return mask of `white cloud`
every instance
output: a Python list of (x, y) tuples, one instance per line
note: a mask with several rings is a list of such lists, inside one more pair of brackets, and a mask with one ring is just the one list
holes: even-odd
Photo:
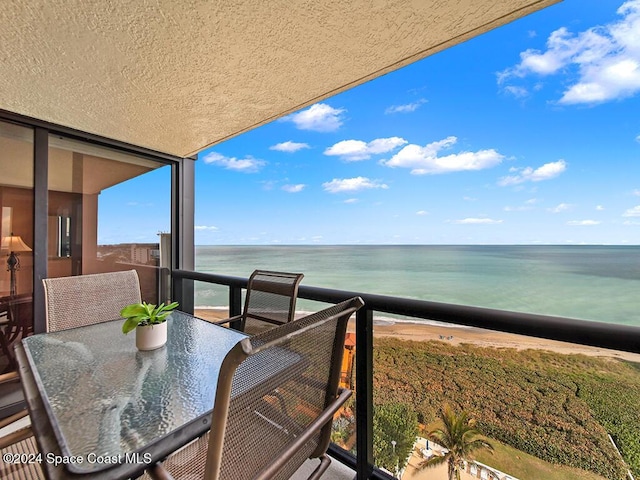
[(234, 157), (227, 157), (215, 152), (211, 152), (203, 157), (202, 159), (204, 163), (220, 166), (226, 169), (248, 173), (256, 173), (267, 162), (248, 156), (243, 159), (238, 159)]
[(347, 140), (341, 141), (326, 149), (324, 154), (330, 156), (338, 156), (347, 161), (357, 161), (369, 159), (372, 155), (390, 152), (400, 146), (405, 145), (407, 141), (399, 137), (383, 138), (375, 139), (368, 143), (358, 140)]
[(596, 208), (597, 211), (604, 211), (605, 209), (605, 207), (601, 205), (597, 205)]
[(498, 83), (503, 83), (514, 78), (522, 78), (530, 74), (545, 76), (562, 72), (572, 73), (577, 70), (577, 80), (570, 84), (558, 102), (562, 104), (591, 104), (629, 97), (640, 91), (640, 0), (625, 1), (617, 12), (623, 19), (603, 26), (596, 26), (576, 34), (571, 33), (565, 26), (555, 31), (548, 37), (545, 51), (530, 49), (520, 54), (521, 63), (498, 74)]
[(640, 205), (638, 205), (625, 211), (622, 216), (625, 217), (640, 217)]
[(513, 96), (517, 98), (523, 98), (528, 96), (529, 94), (528, 90), (524, 87), (516, 86), (509, 85), (504, 88), (505, 91)]
[(431, 143), (423, 147), (415, 144), (406, 145), (389, 160), (380, 162), (381, 164), (390, 167), (411, 168), (411, 174), (417, 175), (450, 173), (458, 171), (479, 170), (492, 167), (500, 163), (504, 157), (493, 149), (470, 152), (461, 152), (439, 157), (440, 151), (451, 147), (458, 141), (454, 135), (441, 140)]
[(486, 225), (495, 224), (499, 224), (503, 222), (503, 220), (496, 220), (488, 218), (463, 218), (465, 219), (455, 220), (451, 223), (460, 224), (479, 224)]
[(360, 201), (356, 198), (351, 198), (344, 200), (343, 204), (344, 203), (349, 204), (357, 203)]
[(341, 109), (336, 109), (326, 104), (320, 103), (313, 105), (307, 109), (287, 116), (281, 120), (293, 122), (298, 129), (305, 130), (309, 130), (321, 132), (330, 132), (338, 130), (343, 125), (343, 113), (347, 110)]
[(367, 177), (359, 177), (344, 179), (333, 179), (332, 181), (323, 183), (323, 188), (330, 193), (336, 193), (358, 191), (368, 189), (388, 189), (387, 185), (375, 180), (371, 180)]
[(214, 226), (198, 225), (197, 224), (194, 228), (194, 230), (199, 231), (214, 231), (218, 230), (218, 227)]
[(573, 206), (570, 204), (565, 203), (561, 203), (555, 207), (547, 209), (551, 212), (554, 213), (559, 213), (571, 210)]
[(633, 195), (636, 196), (640, 196), (640, 189), (637, 189), (633, 191)]
[(540, 201), (536, 198), (530, 198), (532, 199), (525, 200), (524, 205), (518, 206), (507, 206), (502, 209), (505, 211), (530, 211), (534, 209), (534, 205), (538, 203)]
[(513, 168), (509, 170), (515, 174), (501, 178), (498, 183), (499, 185), (504, 186), (514, 185), (530, 181), (535, 182), (547, 180), (557, 177), (566, 170), (567, 163), (563, 160), (558, 160), (560, 161), (547, 163), (536, 169), (531, 167), (521, 168)]
[(568, 220), (567, 225), (574, 226), (591, 226), (598, 225), (602, 222), (598, 221), (592, 220), (575, 220), (573, 221), (569, 221)]
[(416, 212), (416, 215), (420, 216), (424, 216), (429, 214), (429, 212), (424, 210), (421, 210)]
[(311, 148), (307, 143), (298, 143), (290, 141), (285, 142), (281, 142), (268, 148), (271, 150), (280, 151), (289, 153), (293, 153), (298, 151), (302, 149)]
[(305, 184), (296, 184), (294, 185), (285, 185), (282, 187), (282, 191), (283, 190), (290, 193), (297, 193), (302, 191), (306, 186)]
[(401, 113), (409, 113), (414, 111), (418, 109), (422, 105), (428, 101), (424, 99), (421, 99), (412, 103), (400, 105), (395, 105), (387, 108), (385, 111), (386, 114)]
[(635, 137), (636, 142), (640, 143), (640, 134)]

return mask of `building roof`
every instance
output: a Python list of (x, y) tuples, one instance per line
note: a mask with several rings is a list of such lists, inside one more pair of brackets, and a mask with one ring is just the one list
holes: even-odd
[(0, 8), (0, 56), (1, 60), (0, 109), (177, 156), (189, 156), (205, 148), (396, 69), (554, 3), (559, 0), (324, 0), (319, 2), (298, 0), (238, 1), (175, 0), (137, 1), (64, 0), (11, 0)]

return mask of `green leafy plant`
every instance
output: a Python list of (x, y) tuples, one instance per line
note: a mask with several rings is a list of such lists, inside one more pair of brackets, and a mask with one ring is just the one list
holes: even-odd
[(125, 306), (120, 312), (121, 316), (126, 319), (122, 326), (122, 332), (126, 334), (133, 330), (138, 326), (153, 325), (160, 324), (166, 321), (166, 317), (171, 313), (171, 311), (178, 307), (178, 302), (174, 302), (167, 304), (163, 304), (157, 305), (143, 302)]

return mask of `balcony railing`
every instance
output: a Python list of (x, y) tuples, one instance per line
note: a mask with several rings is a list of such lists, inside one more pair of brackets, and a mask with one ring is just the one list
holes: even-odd
[[(474, 327), (496, 331), (640, 354), (640, 327), (630, 326), (514, 312), (409, 299), (367, 293), (331, 289), (301, 285), (298, 294), (299, 298), (318, 302), (335, 303), (359, 295), (366, 305), (356, 313), (356, 325), (355, 389), (357, 393), (355, 402), (356, 432), (356, 456), (335, 445), (330, 446), (330, 454), (339, 461), (356, 470), (358, 479), (377, 478), (386, 479), (395, 478), (376, 468), (373, 456), (373, 324), (374, 312), (442, 322), (453, 325)], [(228, 287), (229, 316), (240, 314), (242, 309), (242, 291), (247, 285), (247, 278), (180, 270), (174, 270), (172, 274), (174, 297), (186, 311), (193, 310), (194, 294), (193, 282), (197, 281)]]

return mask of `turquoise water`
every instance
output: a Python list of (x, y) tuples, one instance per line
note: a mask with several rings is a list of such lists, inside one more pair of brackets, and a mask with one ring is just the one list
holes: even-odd
[[(196, 271), (247, 277), (256, 269), (278, 270), (305, 273), (303, 284), (324, 287), (426, 300), (584, 319), (640, 326), (640, 246), (196, 246)], [(196, 288), (196, 305), (213, 307), (227, 304), (227, 291), (199, 284)]]

